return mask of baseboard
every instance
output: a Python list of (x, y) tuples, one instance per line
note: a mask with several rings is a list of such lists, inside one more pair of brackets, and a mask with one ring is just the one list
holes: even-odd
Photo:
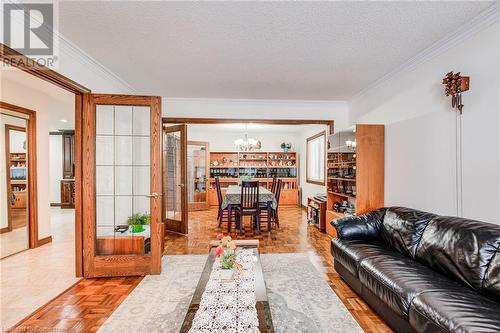
[(50, 243), (51, 241), (52, 243), (52, 237), (50, 236), (40, 239), (38, 239), (37, 244), (36, 248), (37, 247)]
[(61, 203), (50, 203), (50, 206), (53, 207), (60, 207), (61, 205)]

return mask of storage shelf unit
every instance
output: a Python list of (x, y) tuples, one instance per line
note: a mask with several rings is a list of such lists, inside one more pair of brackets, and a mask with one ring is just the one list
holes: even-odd
[[(326, 231), (330, 236), (335, 237), (336, 233), (330, 222), (343, 217), (347, 214), (360, 215), (383, 206), (384, 202), (384, 125), (357, 125), (348, 129), (329, 136), (329, 147), (327, 156), (327, 177), (328, 195), (326, 215)], [(343, 207), (335, 210), (335, 203), (340, 204), (347, 203), (348, 210)]]
[(280, 205), (298, 205), (298, 177), (297, 152), (263, 152), (245, 151), (243, 152), (210, 152), (209, 204), (213, 206), (217, 204), (217, 197), (215, 189), (215, 177), (219, 178), (223, 195), (228, 185), (237, 185), (240, 176), (249, 176), (257, 180), (265, 187), (271, 189), (273, 177), (281, 178), (283, 182), (280, 200)]
[(9, 180), (10, 188), (6, 191), (8, 192), (7, 199), (9, 197), (10, 209), (20, 209), (25, 210), (27, 206), (27, 170), (26, 168), (27, 164), (26, 153), (9, 153), (9, 159), (8, 164), (9, 166), (8, 175), (10, 178), (10, 182)]

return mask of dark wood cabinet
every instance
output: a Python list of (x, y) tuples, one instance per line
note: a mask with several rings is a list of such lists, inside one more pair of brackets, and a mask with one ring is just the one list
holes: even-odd
[(64, 132), (62, 135), (62, 142), (63, 148), (62, 146), (63, 175), (63, 179), (74, 179), (74, 132)]
[(61, 208), (74, 208), (75, 206), (75, 184), (74, 180), (61, 180)]

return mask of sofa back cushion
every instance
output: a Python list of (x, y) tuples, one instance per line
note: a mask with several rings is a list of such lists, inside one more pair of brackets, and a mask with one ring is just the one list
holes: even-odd
[(387, 209), (386, 213), (384, 217), (381, 232), (381, 238), (391, 246), (401, 253), (414, 259), (417, 246), (427, 225), (436, 215), (429, 213), (408, 208), (400, 207), (392, 207)]
[(431, 268), (463, 283), (477, 290), (481, 291), (486, 272), (500, 244), (500, 225), (497, 225), (455, 217), (443, 217), (435, 217), (426, 227), (416, 251), (416, 259)]
[(500, 302), (500, 247), (496, 252), (491, 261), (486, 272), (483, 284), (483, 292), (489, 297), (499, 302)]

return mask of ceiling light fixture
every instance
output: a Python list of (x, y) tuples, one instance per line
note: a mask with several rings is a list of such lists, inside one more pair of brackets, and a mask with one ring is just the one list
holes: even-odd
[(248, 126), (249, 125), (245, 124), (245, 129), (244, 138), (241, 138), (234, 141), (235, 146), (240, 150), (245, 151), (253, 150), (262, 148), (261, 147), (261, 141), (254, 138), (249, 138), (248, 135)]

